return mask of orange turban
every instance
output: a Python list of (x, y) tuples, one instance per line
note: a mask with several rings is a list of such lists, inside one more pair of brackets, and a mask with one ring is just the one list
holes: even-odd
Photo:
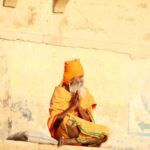
[(70, 80), (74, 77), (76, 77), (84, 75), (83, 67), (82, 66), (79, 59), (73, 59), (75, 60), (67, 61), (66, 61), (64, 65), (66, 65), (64, 67), (64, 71), (63, 82), (67, 84), (68, 84)]

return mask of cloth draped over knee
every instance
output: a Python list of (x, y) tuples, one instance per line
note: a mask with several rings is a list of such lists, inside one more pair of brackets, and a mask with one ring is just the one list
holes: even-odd
[(69, 138), (70, 136), (69, 137), (70, 132), (67, 127), (67, 121), (70, 120), (72, 121), (73, 125), (77, 126), (80, 132), (78, 137), (76, 138), (78, 142), (83, 143), (87, 141), (90, 137), (100, 138), (101, 135), (105, 135), (108, 136), (109, 134), (109, 130), (106, 126), (102, 125), (98, 125), (94, 123), (93, 114), (92, 116), (92, 111), (96, 106), (96, 104), (93, 98), (90, 94), (86, 88), (85, 87), (86, 92), (85, 97), (81, 99), (80, 104), (81, 107), (86, 110), (92, 119), (92, 122), (87, 121), (79, 117), (77, 112), (69, 113), (65, 116), (63, 120), (57, 129), (55, 128), (54, 124), (57, 118), (57, 115), (61, 113), (69, 107), (69, 103), (72, 96), (70, 92), (69, 92), (64, 88), (61, 86), (59, 86), (55, 88), (50, 104), (50, 108), (49, 110), (50, 116), (48, 120), (48, 127), (52, 137), (55, 137), (53, 138), (64, 136), (65, 138)]

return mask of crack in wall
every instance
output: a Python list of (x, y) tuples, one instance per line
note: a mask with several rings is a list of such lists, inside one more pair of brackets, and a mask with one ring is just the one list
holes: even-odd
[(18, 39), (14, 40), (10, 39), (0, 38), (0, 40), (13, 41), (17, 41), (28, 42), (32, 43), (41, 44), (49, 45), (61, 47), (74, 48), (79, 48), (91, 50), (92, 49), (98, 51), (96, 50), (111, 52), (118, 54), (126, 55), (127, 56), (131, 59), (134, 59), (131, 54), (123, 52), (120, 52), (116, 50), (110, 49), (104, 49), (103, 47), (103, 49), (91, 47), (87, 48), (89, 47), (79, 46), (71, 46), (63, 44), (62, 45), (58, 44), (50, 43), (42, 42), (38, 42), (27, 40)]
[[(83, 49), (92, 50), (90, 49), (97, 51), (105, 51), (110, 52), (121, 55), (126, 55), (129, 59), (133, 60), (142, 59), (140, 60), (144, 59), (148, 59), (148, 57), (144, 56), (146, 57), (141, 57), (137, 58), (135, 57), (130, 53), (126, 52), (122, 52), (116, 49), (102, 48), (98, 48), (91, 46), (72, 46), (68, 44), (58, 44), (51, 42), (44, 42), (44, 40), (40, 41), (38, 41), (24, 40), (19, 38), (13, 39), (1, 38), (0, 36), (0, 40), (11, 41), (16, 41), (27, 42), (31, 43), (42, 44), (54, 46), (61, 47), (74, 48), (72, 49), (76, 48), (80, 48)], [(120, 43), (112, 42), (111, 44), (119, 45), (123, 46), (130, 45), (125, 43)], [(146, 47), (150, 47), (150, 46), (140, 45), (138, 46)], [(110, 42), (106, 42), (104, 43), (108, 43)], [(78, 39), (73, 39), (76, 40)], [(103, 43), (105, 42), (100, 42)]]

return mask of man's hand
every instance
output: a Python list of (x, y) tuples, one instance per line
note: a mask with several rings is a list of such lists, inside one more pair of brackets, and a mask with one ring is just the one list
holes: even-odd
[(70, 102), (70, 107), (69, 107), (64, 111), (61, 113), (57, 115), (57, 120), (56, 120), (54, 125), (57, 127), (58, 127), (63, 119), (66, 115), (68, 113), (70, 113), (74, 111), (74, 110), (78, 110), (80, 106), (79, 104), (80, 102), (81, 97), (80, 96), (79, 91), (77, 91), (72, 98)]
[(89, 115), (86, 111), (87, 110), (85, 110), (80, 106), (78, 107), (78, 111), (79, 113), (81, 118), (87, 120), (87, 121), (91, 121), (91, 119)]
[(70, 107), (74, 109), (74, 110), (77, 109), (78, 109), (80, 101), (80, 95), (78, 90), (72, 98), (70, 102)]

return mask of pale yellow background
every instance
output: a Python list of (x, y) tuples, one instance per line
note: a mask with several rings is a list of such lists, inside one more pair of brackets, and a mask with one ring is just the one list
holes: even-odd
[[(109, 141), (102, 145), (102, 149), (119, 149), (148, 150), (150, 147), (150, 136), (140, 136), (136, 133), (150, 133), (150, 129), (144, 130), (144, 132), (139, 128), (138, 123), (142, 120), (150, 125), (150, 114), (146, 110), (142, 103), (141, 95), (147, 96), (150, 90), (150, 0), (144, 0), (69, 0), (67, 5), (63, 14), (52, 14), (52, 0), (19, 0), (15, 8), (7, 8), (2, 6), (2, 0), (0, 0), (0, 112), (0, 137), (2, 141), (0, 144), (0, 149), (16, 149), (17, 145), (20, 149), (28, 147), (23, 143), (19, 144), (14, 142), (10, 143), (3, 141), (8, 135), (17, 131), (28, 130), (40, 131), (49, 134), (47, 127), (48, 109), (51, 96), (55, 86), (61, 82), (63, 74), (64, 61), (76, 58), (80, 59), (85, 71), (85, 84), (88, 88), (98, 104), (94, 114), (97, 123), (106, 125), (110, 128), (111, 134)], [(28, 144), (31, 149), (49, 149), (53, 147), (43, 146)], [(12, 129), (7, 125), (12, 121)]]

